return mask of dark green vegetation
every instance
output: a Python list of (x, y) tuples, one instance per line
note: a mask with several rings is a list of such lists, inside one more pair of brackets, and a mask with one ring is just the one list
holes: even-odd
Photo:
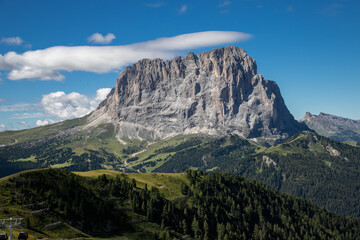
[(126, 215), (114, 206), (114, 202), (101, 197), (102, 191), (106, 191), (103, 186), (107, 185), (100, 180), (96, 180), (90, 183), (85, 179), (64, 170), (43, 170), (41, 171), (33, 171), (21, 174), (1, 183), (1, 204), (3, 217), (12, 217), (16, 215), (19, 217), (25, 217), (25, 222), (31, 233), (37, 237), (87, 237), (88, 235), (83, 233), (94, 234), (101, 234), (105, 231), (119, 231), (123, 228), (126, 228)]
[[(14, 175), (0, 180), (0, 218), (20, 217), (24, 218), (24, 223), (30, 235), (30, 239), (45, 238), (89, 238), (90, 236), (107, 237), (114, 235), (130, 236), (135, 239), (145, 239), (153, 239), (153, 232), (160, 227), (150, 221), (144, 225), (142, 216), (133, 211), (131, 200), (139, 194), (144, 192), (149, 195), (149, 200), (154, 197), (160, 201), (168, 201), (164, 197), (160, 197), (158, 189), (142, 190), (136, 187), (136, 181), (118, 172), (116, 176), (110, 177), (104, 174), (97, 177), (82, 177), (62, 169), (48, 169), (44, 170), (35, 170)], [(143, 231), (136, 228), (135, 223), (151, 230)], [(174, 179), (178, 187), (182, 181)], [(16, 229), (16, 233), (22, 229)]]
[(71, 140), (61, 140), (53, 139), (37, 145), (26, 144), (26, 143), (4, 147), (0, 148), (0, 176), (6, 176), (23, 170), (30, 169), (44, 168), (52, 166), (53, 167), (66, 167), (72, 170), (91, 170), (103, 168), (103, 165), (110, 161), (119, 163), (119, 158), (113, 154), (108, 152), (103, 148), (99, 149), (98, 151), (87, 149), (82, 154), (78, 155), (67, 145), (71, 144)]
[[(154, 180), (148, 184), (154, 184), (155, 179), (171, 182), (185, 196), (170, 200), (163, 196), (165, 186), (149, 187), (142, 182), (138, 182), (121, 173), (88, 177), (82, 177), (66, 171), (51, 169), (22, 173), (0, 181), (0, 197), (1, 217), (24, 217), (29, 229), (30, 239), (48, 237), (46, 238), (64, 237), (68, 238), (96, 236), (127, 236), (131, 239), (171, 239), (186, 236), (191, 239), (357, 239), (360, 235), (360, 219), (338, 216), (304, 200), (270, 190), (262, 184), (235, 175), (220, 173), (204, 174), (200, 172), (187, 170), (186, 174), (170, 175), (152, 174), (138, 179), (152, 178)], [(44, 227), (55, 222), (59, 223), (49, 227)]]
[(309, 132), (305, 132), (296, 135), (276, 146), (268, 148), (262, 148), (254, 146), (247, 141), (234, 136), (229, 139), (225, 138), (219, 139), (182, 150), (173, 155), (160, 167), (154, 170), (158, 172), (175, 172), (184, 171), (192, 166), (200, 170), (207, 171), (211, 170), (231, 173), (241, 175), (256, 180), (261, 181), (272, 188), (289, 194), (305, 198), (331, 211), (344, 215), (360, 217), (360, 148), (349, 146)]

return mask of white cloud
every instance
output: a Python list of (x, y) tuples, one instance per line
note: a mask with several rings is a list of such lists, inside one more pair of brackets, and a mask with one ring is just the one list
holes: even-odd
[(45, 113), (56, 118), (61, 120), (74, 118), (81, 117), (89, 113), (96, 108), (101, 101), (105, 99), (107, 95), (111, 90), (110, 88), (103, 88), (97, 90), (96, 97), (90, 98), (85, 95), (75, 92), (67, 94), (61, 91), (55, 92), (48, 94), (42, 96), (41, 104), (43, 108)]
[(8, 45), (20, 45), (24, 42), (23, 41), (20, 37), (11, 37), (7, 38), (2, 38), (0, 41), (0, 43), (4, 43)]
[(92, 102), (93, 105), (95, 105), (95, 109), (99, 103), (105, 99), (110, 92), (111, 90), (111, 88), (101, 88), (96, 91), (96, 95), (93, 101)]
[(46, 119), (42, 120), (38, 120), (36, 121), (36, 125), (37, 127), (46, 125), (50, 124), (55, 123), (55, 121), (51, 119)]
[(37, 68), (33, 68), (29, 66), (24, 66), (20, 69), (14, 69), (8, 74), (8, 78), (12, 80), (24, 79), (25, 78), (44, 80), (49, 80), (62, 81), (65, 77), (59, 73), (55, 71), (48, 69)]
[(226, 31), (208, 31), (204, 32), (193, 33), (180, 35), (174, 37), (166, 38), (160, 38), (155, 40), (137, 44), (132, 45), (134, 46), (138, 46), (141, 48), (150, 49), (156, 52), (160, 52), (171, 53), (171, 56), (173, 56), (177, 53), (173, 51), (178, 51), (190, 49), (193, 49), (231, 43), (242, 41), (246, 41), (252, 37), (252, 35), (246, 33)]
[(88, 41), (92, 43), (107, 44), (111, 43), (113, 39), (114, 40), (116, 38), (114, 34), (110, 33), (109, 33), (105, 36), (99, 33), (94, 33), (94, 34), (89, 37), (88, 36)]
[(128, 64), (133, 63), (143, 58), (163, 58), (168, 59), (174, 57), (179, 54), (180, 51), (232, 43), (249, 40), (253, 36), (246, 33), (226, 31), (207, 31), (180, 35), (174, 37), (162, 38), (150, 41), (120, 46), (77, 46), (73, 47), (65, 46), (56, 46), (41, 50), (28, 51), (21, 54), (13, 52), (9, 52), (4, 55), (0, 55), (0, 70), (9, 70), (8, 78), (12, 80), (28, 79), (51, 80), (61, 80), (65, 77), (58, 72), (63, 71), (83, 71), (101, 73), (106, 73), (116, 69), (120, 69)]
[(30, 127), (30, 123), (29, 125), (26, 121), (22, 121), (18, 123), (28, 128)]
[(7, 130), (6, 129), (6, 126), (4, 124), (0, 124), (0, 132), (3, 131)]
[(179, 11), (179, 13), (183, 14), (184, 13), (186, 12), (188, 8), (187, 5), (182, 5)]

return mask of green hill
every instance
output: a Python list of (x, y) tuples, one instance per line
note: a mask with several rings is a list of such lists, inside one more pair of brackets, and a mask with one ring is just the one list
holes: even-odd
[[(270, 190), (261, 183), (252, 181), (239, 176), (221, 173), (204, 174), (200, 172), (190, 170), (183, 174), (125, 174), (113, 171), (95, 171), (76, 174), (57, 169), (49, 169), (20, 173), (6, 179), (0, 179), (0, 218), (24, 217), (31, 239), (40, 238), (86, 238), (97, 237), (113, 239), (167, 239), (180, 238), (185, 236), (189, 239), (251, 239), (357, 239), (360, 235), (360, 219), (338, 216), (304, 200)], [(21, 230), (16, 228), (15, 233)]]

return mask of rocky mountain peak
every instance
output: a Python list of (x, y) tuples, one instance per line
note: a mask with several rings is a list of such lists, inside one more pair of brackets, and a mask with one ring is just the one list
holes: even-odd
[(230, 46), (197, 54), (190, 52), (184, 58), (178, 57), (171, 60), (153, 59), (143, 59), (128, 67), (119, 75), (115, 87), (108, 96), (90, 116), (90, 125), (101, 122), (111, 122), (116, 126), (118, 139), (128, 138), (149, 139), (165, 138), (177, 134), (201, 133), (214, 134), (237, 134), (246, 138), (253, 138), (282, 139), (307, 128), (306, 126), (295, 121), (285, 105), (279, 89), (275, 82), (266, 80), (263, 76), (257, 73), (257, 67), (254, 59), (247, 55), (246, 51), (238, 47)]
[(311, 114), (306, 113), (304, 117), (299, 121), (306, 124), (310, 128), (317, 132), (319, 134), (333, 139), (339, 141), (351, 141), (360, 142), (360, 120), (355, 120), (334, 115), (320, 112), (319, 115)]
[(307, 118), (311, 118), (313, 116), (310, 112), (306, 112), (304, 118), (303, 119)]
[(309, 120), (309, 118), (315, 119), (319, 121), (326, 121), (335, 125), (342, 125), (346, 126), (360, 129), (360, 120), (355, 120), (334, 115), (326, 113), (320, 112), (319, 115), (315, 115), (307, 112), (304, 117), (304, 118), (300, 120), (300, 122), (304, 122), (308, 120)]

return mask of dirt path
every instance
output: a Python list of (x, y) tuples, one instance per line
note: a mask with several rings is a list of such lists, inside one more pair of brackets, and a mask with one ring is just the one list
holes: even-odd
[(137, 155), (146, 151), (147, 151), (149, 146), (155, 143), (156, 142), (149, 142), (145, 148), (145, 149), (142, 150), (131, 155), (131, 157), (135, 157)]

